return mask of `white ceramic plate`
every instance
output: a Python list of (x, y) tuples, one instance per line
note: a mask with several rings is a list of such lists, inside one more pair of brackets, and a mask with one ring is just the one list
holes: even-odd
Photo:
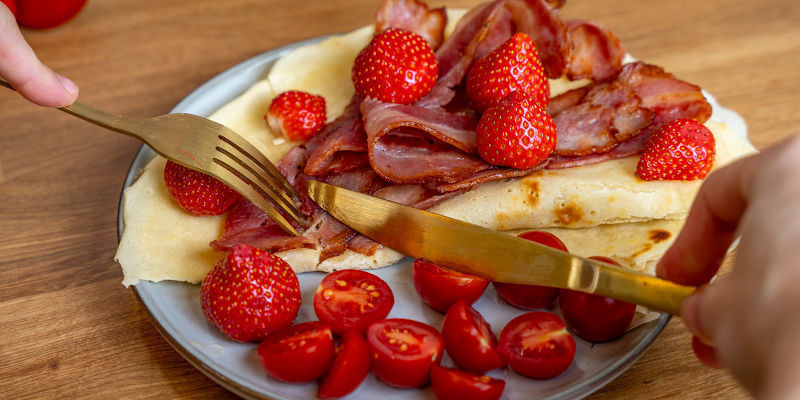
[[(257, 344), (242, 344), (231, 341), (208, 323), (201, 312), (199, 286), (175, 282), (141, 282), (135, 286), (135, 291), (149, 312), (153, 323), (172, 346), (193, 365), (212, 379), (238, 395), (249, 398), (312, 399), (316, 397), (317, 383), (286, 384), (269, 377), (261, 366), (256, 351)], [(563, 374), (551, 380), (532, 380), (505, 369), (492, 370), (489, 375), (507, 381), (503, 399), (572, 399), (586, 396), (611, 381), (638, 359), (667, 323), (669, 315), (662, 315), (657, 319), (638, 327), (612, 342), (596, 344), (576, 338), (577, 350), (575, 361)], [(198, 88), (177, 105), (172, 111), (207, 116), (243, 92), (255, 82), (264, 78), (273, 63), (294, 48), (314, 43), (324, 38), (316, 38), (263, 53), (223, 72)], [(396, 302), (389, 316), (415, 319), (441, 329), (442, 315), (423, 304), (413, 287), (410, 270), (411, 259), (404, 259), (396, 264), (373, 272), (387, 282), (393, 290)], [(399, 390), (382, 383), (371, 373), (358, 389), (347, 398), (357, 399), (401, 399), (434, 398), (431, 388)], [(474, 306), (492, 326), (497, 336), (508, 321), (525, 312), (503, 303), (491, 286)], [(299, 276), (303, 301), (297, 322), (316, 319), (312, 304), (313, 293), (324, 275), (320, 273), (304, 273)], [(747, 136), (744, 121), (734, 112), (723, 109), (709, 96), (714, 107), (716, 119), (724, 121), (741, 134)], [(148, 146), (142, 146), (131, 165), (124, 186), (131, 186), (139, 170), (156, 155)], [(121, 201), (118, 222), (120, 234), (123, 226)], [(446, 355), (442, 365), (453, 366)], [(558, 313), (557, 307), (550, 310)]]

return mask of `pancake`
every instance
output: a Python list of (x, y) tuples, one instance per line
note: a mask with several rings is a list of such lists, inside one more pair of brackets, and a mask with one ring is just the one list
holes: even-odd
[[(581, 167), (540, 171), (526, 177), (487, 183), (437, 205), (431, 211), (493, 229), (516, 233), (521, 230), (540, 229), (550, 231), (563, 240), (571, 252), (584, 256), (600, 255), (614, 258), (627, 268), (651, 273), (655, 264), (680, 229), (701, 181), (642, 181), (634, 175), (638, 155)], [(224, 254), (210, 248), (208, 243), (220, 237), (225, 216), (194, 217), (182, 210), (170, 197), (163, 182), (164, 158), (157, 157), (146, 166), (138, 180), (124, 192), (123, 209), (125, 229), (115, 258), (123, 268), (125, 286), (144, 280), (150, 281), (173, 280), (197, 283)], [(287, 142), (269, 130), (263, 118), (273, 97), (286, 90), (300, 90), (324, 96), (328, 107), (328, 119), (332, 120), (341, 113), (354, 91), (350, 77), (350, 70), (356, 55), (370, 40), (374, 27), (369, 26), (344, 35), (332, 37), (314, 45), (294, 50), (275, 63), (265, 80), (256, 83), (244, 93), (212, 114), (210, 118), (229, 127), (250, 141), (272, 161), (277, 162), (295, 143)], [(296, 272), (378, 268), (392, 264), (404, 256), (384, 247), (370, 257), (350, 251), (318, 263), (320, 250), (300, 249), (277, 253), (289, 263)], [(715, 169), (756, 150), (745, 139), (745, 133), (732, 130), (715, 110), (707, 125), (716, 138)], [(556, 95), (588, 81), (550, 80), (551, 95)]]

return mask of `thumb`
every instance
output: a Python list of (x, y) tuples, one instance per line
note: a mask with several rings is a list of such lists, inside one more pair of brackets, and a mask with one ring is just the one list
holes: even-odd
[(10, 11), (4, 5), (0, 5), (0, 76), (6, 79), (23, 97), (36, 104), (44, 106), (56, 107), (68, 105), (76, 100), (78, 93), (78, 86), (68, 79), (54, 72), (49, 68), (41, 63), (23, 37)]

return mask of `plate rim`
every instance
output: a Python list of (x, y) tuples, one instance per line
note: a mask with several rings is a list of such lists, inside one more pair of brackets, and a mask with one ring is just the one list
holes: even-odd
[[(171, 347), (196, 369), (227, 390), (241, 397), (251, 399), (270, 399), (281, 400), (286, 399), (273, 393), (266, 394), (228, 376), (213, 366), (214, 363), (204, 361), (178, 339), (175, 334), (156, 317), (151, 309), (153, 300), (149, 297), (148, 287), (160, 283), (142, 281), (133, 286), (133, 291), (137, 299), (143, 306), (150, 321), (162, 337), (169, 343)], [(265, 75), (272, 66), (264, 67), (294, 49), (317, 43), (336, 34), (302, 40), (263, 52), (238, 63), (214, 76), (193, 90), (171, 109), (170, 113), (186, 112), (188, 107), (213, 88), (228, 81), (233, 77), (247, 72)], [(671, 318), (669, 314), (661, 314), (659, 318), (634, 329), (640, 329), (644, 326), (650, 326), (651, 331), (624, 357), (612, 364), (604, 371), (579, 385), (574, 386), (544, 399), (579, 398), (587, 396), (605, 386), (624, 372), (640, 358), (662, 331)], [(118, 243), (121, 239), (124, 226), (123, 210), (124, 206), (124, 191), (138, 179), (140, 168), (156, 154), (144, 143), (139, 148), (129, 166), (121, 191), (118, 203), (117, 229)], [(249, 84), (230, 98), (217, 101), (222, 106), (245, 91)], [(209, 110), (205, 117), (215, 110)]]

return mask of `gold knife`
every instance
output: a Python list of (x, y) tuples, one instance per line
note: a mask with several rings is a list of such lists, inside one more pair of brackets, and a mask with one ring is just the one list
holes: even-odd
[(697, 289), (693, 287), (680, 285), (648, 275), (632, 272), (610, 264), (584, 258), (517, 237), (390, 201), (316, 181), (308, 181), (309, 196), (326, 211), (343, 223), (367, 237), (413, 258), (424, 258), (437, 264), (494, 281), (556, 287), (591, 293), (639, 304), (654, 310), (679, 315), (682, 301)]

